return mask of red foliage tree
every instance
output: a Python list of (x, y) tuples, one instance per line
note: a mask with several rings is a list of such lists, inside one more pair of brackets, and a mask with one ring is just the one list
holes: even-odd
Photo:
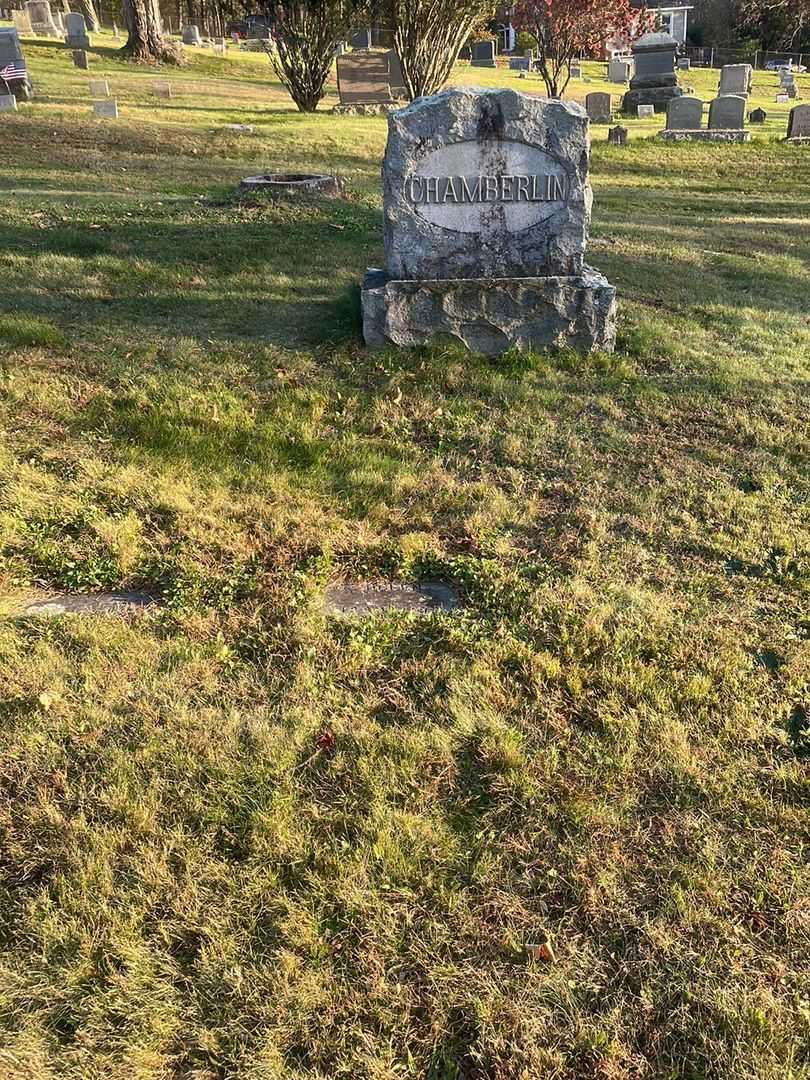
[(630, 0), (518, 0), (513, 10), (512, 23), (517, 30), (526, 32), (535, 38), (538, 53), (537, 62), (549, 96), (553, 98), (561, 97), (570, 79), (570, 66), (575, 56), (599, 54), (610, 37), (621, 37), (630, 42), (652, 27), (652, 17), (646, 10), (630, 7)]

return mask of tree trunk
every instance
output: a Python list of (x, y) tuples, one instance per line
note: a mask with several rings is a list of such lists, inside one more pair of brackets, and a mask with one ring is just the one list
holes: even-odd
[(88, 32), (93, 33), (97, 33), (100, 29), (100, 21), (94, 5), (93, 0), (78, 0), (77, 6), (80, 14), (84, 16)]
[(125, 57), (140, 62), (163, 62), (177, 64), (182, 64), (182, 47), (164, 38), (162, 22), (158, 0), (122, 0), (122, 10), (125, 24), (128, 31), (128, 39), (121, 52)]

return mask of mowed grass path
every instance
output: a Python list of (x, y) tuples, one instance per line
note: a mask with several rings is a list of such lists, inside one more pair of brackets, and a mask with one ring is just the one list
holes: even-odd
[[(751, 146), (662, 146), (640, 137), (619, 151), (594, 138), (592, 260), (620, 289), (619, 345), (615, 355), (471, 357), (449, 348), (368, 355), (358, 343), (357, 281), (381, 256), (380, 164), (385, 122), (292, 113), (257, 57), (195, 60), (177, 77), (200, 85), (194, 109), (148, 101), (113, 124), (90, 120), (65, 52), (33, 44), (27, 52), (43, 98), (3, 121), (0, 225), (0, 899), (0, 1076), (17, 1078), (430, 1078), (436, 1080), (798, 1079), (810, 1075), (810, 911), (807, 862), (810, 735), (810, 523), (807, 515), (810, 346), (810, 151), (761, 138)], [(465, 599), (464, 613), (420, 621), (394, 615), (359, 624), (324, 618), (320, 598), (327, 579), (427, 574), (453, 582)], [(154, 591), (166, 606), (131, 620), (19, 618), (16, 605), (33, 590), (116, 588)], [(346, 199), (301, 207), (254, 205), (235, 196), (237, 179), (255, 170), (334, 169), (346, 178)], [(252, 136), (214, 130), (244, 120)], [(118, 65), (121, 81), (149, 75)]]

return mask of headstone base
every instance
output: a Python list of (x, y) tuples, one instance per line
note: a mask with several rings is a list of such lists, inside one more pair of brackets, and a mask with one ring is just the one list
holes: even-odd
[(383, 103), (378, 102), (370, 103), (358, 103), (337, 105), (332, 108), (332, 113), (336, 115), (365, 116), (377, 116), (386, 115), (391, 111), (402, 107), (405, 102), (397, 101), (392, 101)]
[(662, 87), (658, 87), (630, 90), (624, 96), (622, 100), (622, 113), (631, 116), (637, 116), (637, 109), (639, 105), (653, 105), (656, 112), (666, 112), (668, 102), (675, 98), (683, 95), (683, 90), (677, 86)]
[(521, 278), (418, 280), (392, 280), (380, 269), (367, 270), (361, 294), (364, 338), (368, 348), (380, 348), (390, 344), (406, 347), (419, 346), (441, 338), (455, 339), (471, 351), (495, 356), (512, 347), (531, 349), (565, 346), (584, 353), (597, 349), (612, 352), (615, 346), (616, 290), (598, 271), (586, 266), (581, 275)]
[(739, 129), (666, 129), (659, 133), (660, 138), (666, 141), (700, 141), (741, 143), (750, 141), (752, 133), (748, 130)]
[(789, 137), (784, 140), (786, 143), (791, 144), (810, 146), (810, 136), (795, 136), (793, 137)]

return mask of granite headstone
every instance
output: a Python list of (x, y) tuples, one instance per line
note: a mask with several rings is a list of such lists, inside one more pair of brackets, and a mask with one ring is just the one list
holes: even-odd
[(708, 126), (710, 130), (738, 130), (743, 128), (744, 124), (746, 104), (746, 98), (741, 95), (724, 94), (714, 99), (710, 104)]
[(585, 106), (588, 117), (591, 123), (609, 123), (612, 117), (611, 106), (611, 97), (609, 93), (603, 92), (593, 92), (586, 95), (585, 102)]
[(650, 33), (642, 36), (632, 47), (636, 71), (630, 82), (630, 88), (623, 98), (622, 111), (628, 115), (638, 114), (637, 110), (639, 105), (653, 105), (655, 110), (663, 112), (671, 99), (682, 95), (683, 91), (678, 87), (675, 70), (676, 40), (668, 33)]
[(792, 107), (789, 115), (787, 133), (787, 139), (798, 138), (805, 139), (810, 138), (810, 104), (805, 104)]
[(473, 43), (471, 47), (471, 66), (494, 68), (496, 67), (495, 52), (495, 45), (493, 41), (487, 40)]
[(529, 96), (514, 91), (455, 88), (417, 101), (390, 114), (388, 140), (382, 169), (386, 268), (367, 271), (362, 294), (364, 337), (371, 348), (390, 343), (409, 346), (448, 336), (476, 351), (497, 354), (512, 346), (524, 348), (563, 344), (582, 350), (613, 348), (615, 337), (615, 289), (584, 261), (592, 198), (588, 175), (589, 144), (587, 115), (579, 105)]
[(700, 129), (702, 122), (703, 102), (698, 97), (684, 96), (670, 100), (667, 106), (667, 117), (666, 126), (667, 130), (693, 130)]
[(753, 68), (747, 64), (735, 64), (733, 65), (725, 65), (721, 70), (721, 74), (718, 95), (730, 94), (737, 96), (747, 96), (751, 91)]

